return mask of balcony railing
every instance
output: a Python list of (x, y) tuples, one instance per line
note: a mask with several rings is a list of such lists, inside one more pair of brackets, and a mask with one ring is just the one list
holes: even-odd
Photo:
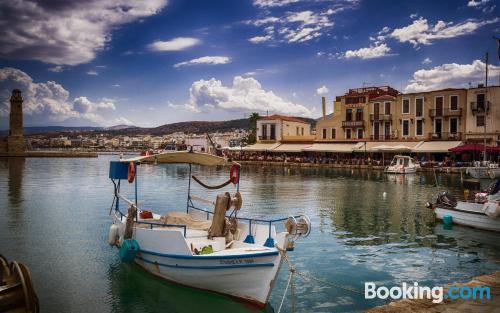
[(392, 114), (370, 114), (370, 121), (391, 121), (392, 119)]
[(460, 132), (453, 133), (445, 132), (437, 133), (431, 132), (433, 133), (429, 133), (429, 139), (432, 140), (461, 140), (462, 136), (462, 133)]
[(433, 109), (429, 109), (429, 115), (431, 118), (438, 117), (456, 117), (454, 116), (460, 117), (462, 113), (462, 109), (460, 108), (456, 110), (445, 109), (439, 110)]
[(343, 128), (356, 127), (364, 127), (364, 120), (353, 120), (351, 121), (342, 121), (342, 126)]
[(472, 112), (474, 113), (472, 114), (481, 113), (488, 113), (489, 109), (489, 101), (485, 101), (487, 102), (470, 102)]
[(370, 135), (370, 140), (379, 141), (385, 141), (397, 139), (398, 138), (390, 134), (387, 135)]

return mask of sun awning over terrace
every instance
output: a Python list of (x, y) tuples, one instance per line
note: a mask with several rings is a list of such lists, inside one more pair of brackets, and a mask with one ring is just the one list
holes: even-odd
[(448, 153), (450, 149), (456, 148), (456, 147), (460, 146), (462, 142), (460, 141), (427, 141), (429, 142), (424, 142), (418, 145), (414, 148), (413, 147), (412, 152), (419, 153)]
[(351, 153), (355, 149), (361, 145), (364, 145), (364, 143), (315, 143), (310, 146), (311, 147), (307, 147), (302, 151), (317, 152), (323, 152), (344, 153)]
[(383, 142), (372, 142), (360, 143), (362, 144), (353, 151), (358, 152), (411, 152), (415, 147), (422, 142), (409, 142), (389, 141), (385, 141), (387, 142), (381, 141)]
[(280, 143), (256, 143), (256, 144), (244, 147), (240, 150), (245, 151), (257, 152), (264, 151), (268, 151), (272, 150), (280, 145)]
[(277, 147), (272, 149), (271, 152), (301, 152), (305, 149), (313, 145), (311, 144), (282, 144)]

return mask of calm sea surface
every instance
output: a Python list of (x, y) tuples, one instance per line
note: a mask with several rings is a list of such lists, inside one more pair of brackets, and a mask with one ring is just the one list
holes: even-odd
[[(433, 199), (437, 191), (432, 175), (416, 175), (405, 177), (389, 177), (380, 172), (327, 169), (300, 169), (256, 166), (243, 168), (241, 190), (245, 204), (240, 214), (246, 216), (286, 215), (305, 211), (311, 218), (314, 229), (310, 236), (297, 242), (296, 250), (288, 255), (298, 271), (335, 284), (363, 292), (365, 280), (388, 286), (415, 281), (429, 286), (470, 280), (473, 276), (500, 270), (500, 235), (459, 227), (444, 231), (441, 224), (434, 222), (431, 211), (424, 207), (426, 201)], [(106, 241), (111, 220), (108, 214), (114, 188), (108, 178), (108, 162), (117, 156), (102, 156), (96, 159), (0, 159), (0, 252), (10, 260), (17, 260), (28, 265), (31, 269), (43, 312), (246, 312), (247, 308), (225, 297), (178, 286), (157, 279), (135, 266), (120, 263), (117, 249), (109, 247)], [(162, 213), (172, 210), (185, 210), (188, 167), (183, 165), (144, 165), (139, 168), (140, 205)], [(315, 281), (306, 281), (297, 278), (297, 312), (343, 312), (358, 311), (385, 303), (379, 300), (367, 300), (361, 295)], [(208, 183), (216, 184), (228, 178), (228, 169), (193, 167), (194, 173)], [(277, 310), (287, 279), (286, 266), (283, 266), (271, 298), (271, 304), (267, 311)], [(458, 190), (460, 177), (437, 177), (442, 189)], [(195, 185), (193, 194), (202, 195), (203, 190)], [(131, 195), (133, 189), (127, 185), (124, 190)], [(286, 310), (290, 311), (290, 301), (286, 301)], [(216, 197), (212, 191), (207, 197)]]

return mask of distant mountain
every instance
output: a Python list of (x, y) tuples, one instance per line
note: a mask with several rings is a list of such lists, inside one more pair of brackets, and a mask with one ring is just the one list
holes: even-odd
[[(102, 130), (104, 128), (100, 127), (88, 126), (78, 127), (56, 126), (35, 126), (31, 127), (24, 127), (24, 133), (27, 135), (40, 134), (53, 133), (72, 132), (70, 133), (77, 132), (85, 132)], [(9, 130), (1, 130), (0, 135), (4, 136), (8, 135)]]
[(135, 128), (137, 127), (133, 125), (129, 125), (122, 124), (118, 125), (117, 125), (105, 128), (105, 130), (121, 130), (131, 128)]
[[(249, 119), (236, 119), (225, 121), (194, 121), (173, 123), (151, 128), (145, 128), (134, 126), (121, 124), (106, 128), (102, 127), (95, 127), (91, 126), (85, 127), (46, 126), (34, 127), (24, 127), (25, 135), (42, 134), (49, 134), (54, 135), (61, 133), (65, 133), (71, 135), (89, 133), (97, 131), (117, 135), (161, 135), (170, 134), (175, 132), (179, 132), (199, 134), (217, 132), (226, 132), (238, 129), (250, 129)], [(314, 127), (316, 121), (314, 119), (298, 117), (296, 117), (309, 123)], [(0, 131), (0, 135), (8, 135), (8, 130)]]

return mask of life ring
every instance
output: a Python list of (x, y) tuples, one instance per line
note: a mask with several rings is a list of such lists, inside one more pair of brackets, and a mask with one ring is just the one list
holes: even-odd
[(239, 165), (235, 164), (233, 164), (230, 169), (230, 182), (234, 184), (238, 184), (239, 182), (239, 171), (240, 169)]
[(134, 181), (135, 177), (135, 166), (134, 162), (130, 162), (128, 168), (128, 182), (131, 183)]

